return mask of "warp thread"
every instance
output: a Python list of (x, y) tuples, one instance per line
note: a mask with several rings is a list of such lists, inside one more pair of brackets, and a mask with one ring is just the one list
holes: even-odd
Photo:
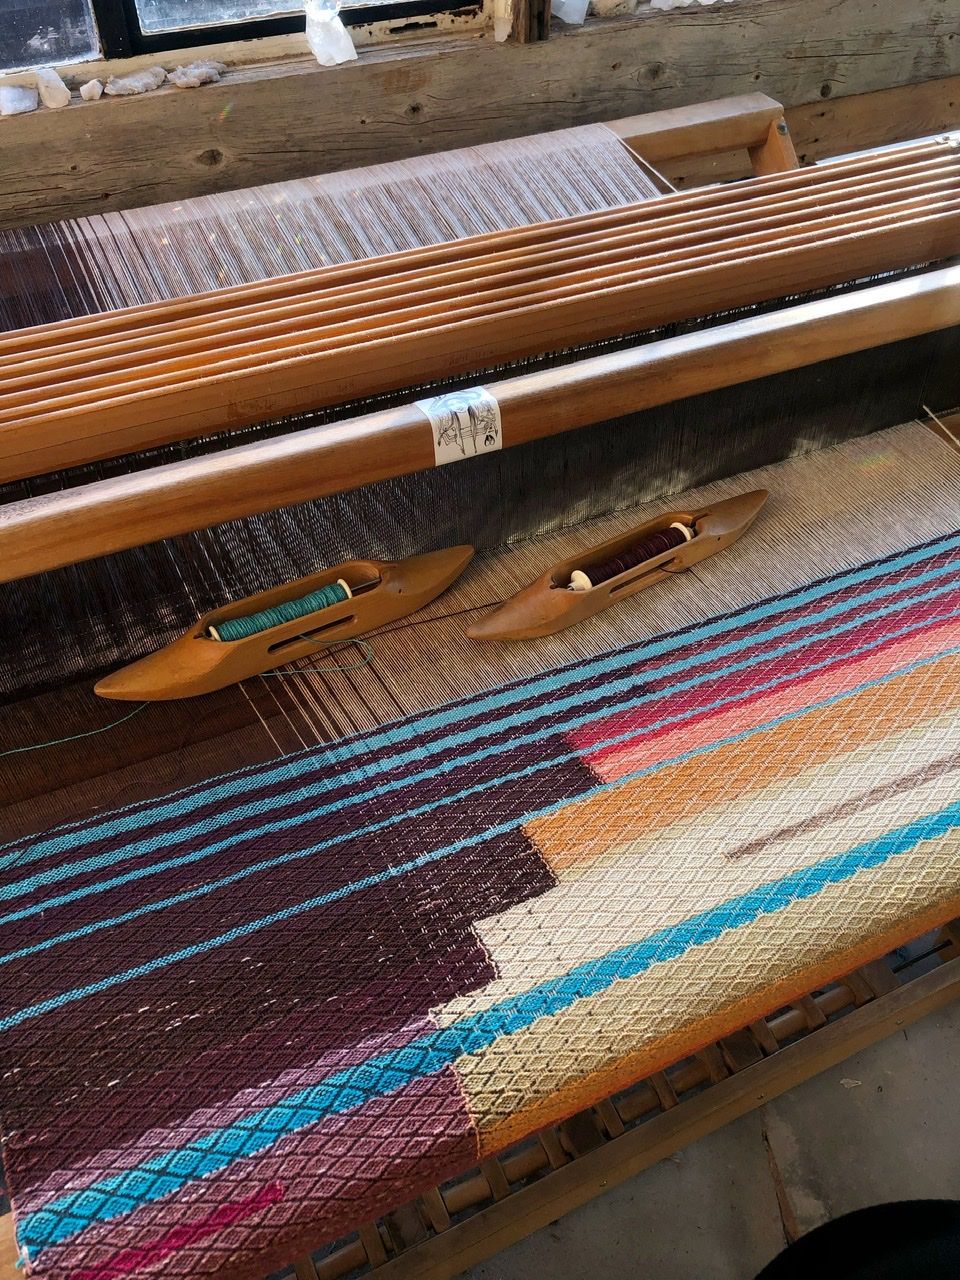
[[(105, 725), (64, 737), (33, 744), (29, 744), (0, 751), (0, 758), (66, 744), (85, 738), (107, 732), (125, 723), (143, 711), (150, 703), (142, 702), (127, 714)], [(357, 670), (369, 664), (374, 657), (372, 647), (365, 639), (349, 643), (356, 643), (363, 652), (362, 658), (357, 662), (345, 664), (335, 664), (313, 667), (299, 667), (286, 671), (275, 670), (258, 673), (262, 677), (291, 678), (312, 673), (326, 673), (348, 672)], [(330, 653), (337, 652), (335, 647)]]

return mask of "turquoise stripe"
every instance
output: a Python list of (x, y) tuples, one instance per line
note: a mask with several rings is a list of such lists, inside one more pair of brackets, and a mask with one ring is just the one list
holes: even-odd
[[(313, 747), (286, 757), (277, 767), (263, 772), (258, 765), (225, 777), (219, 784), (199, 791), (189, 787), (147, 807), (133, 805), (119, 810), (100, 823), (87, 827), (76, 823), (59, 830), (55, 835), (32, 846), (0, 856), (0, 869), (64, 852), (70, 853), (91, 842), (114, 837), (138, 828), (186, 816), (189, 812), (211, 802), (228, 800), (246, 791), (274, 785), (278, 781), (295, 776), (295, 765), (307, 758), (331, 762), (348, 761), (360, 751), (372, 751), (471, 716), (501, 709), (512, 701), (536, 697), (551, 690), (556, 672), (513, 689), (503, 690), (409, 720), (401, 721), (377, 734), (357, 737), (319, 752)], [(576, 666), (577, 678), (582, 681), (613, 672), (642, 659), (649, 659), (776, 615), (868, 581), (899, 571), (960, 546), (960, 534), (954, 534), (931, 546), (914, 549), (876, 565), (861, 568), (728, 616)], [(877, 590), (866, 598), (904, 589), (903, 584)], [(955, 570), (957, 566), (945, 566), (940, 572)], [(763, 641), (762, 635), (751, 640), (751, 644)]]
[[(0, 924), (22, 919), (47, 909), (205, 859), (261, 835), (273, 835), (335, 811), (341, 816), (349, 805), (380, 797), (480, 761), (492, 755), (570, 732), (598, 719), (595, 709), (568, 720), (471, 753), (447, 758), (418, 773), (380, 785), (340, 801), (326, 803), (282, 820), (275, 818), (184, 855), (142, 867), (94, 885), (87, 885), (0, 918)], [(789, 654), (952, 592), (957, 584), (950, 582), (923, 593), (904, 598), (871, 612), (859, 613), (847, 622), (734, 663), (679, 682), (654, 693), (603, 708), (602, 719), (648, 703), (664, 699)], [(207, 833), (211, 830), (270, 808), (263, 800), (256, 805), (215, 816), (192, 827), (153, 837), (87, 859), (51, 867), (38, 874), (0, 887), (0, 901), (8, 901), (54, 883), (112, 866)], [(607, 699), (613, 694), (690, 668), (682, 660), (605, 686), (596, 695)], [(958, 615), (949, 613), (884, 636), (862, 650), (853, 650), (819, 665), (832, 665), (897, 637)], [(552, 715), (568, 706), (581, 710), (584, 700), (573, 697), (541, 705), (540, 716)], [(804, 628), (849, 611), (847, 606), (823, 611), (804, 620)], [(285, 793), (284, 804), (327, 789), (326, 783)], [(739, 651), (744, 646), (737, 642), (712, 650), (708, 662)], [(500, 722), (505, 727), (528, 724), (532, 716), (523, 713)], [(942, 568), (916, 578), (916, 584), (943, 575)], [(795, 625), (774, 628), (770, 635), (789, 634)], [(407, 753), (413, 760), (423, 760), (426, 750)], [(384, 762), (383, 769), (394, 767), (397, 760)], [(463, 735), (455, 735), (460, 746), (466, 740)], [(793, 673), (792, 680), (804, 673)]]
[[(246, 841), (296, 827), (336, 809), (341, 814), (346, 805), (327, 804), (286, 819), (275, 819), (180, 856), (137, 868), (106, 880), (79, 887), (0, 917), (0, 926), (40, 914), (48, 910), (180, 867), (194, 864)], [(604, 718), (680, 693), (860, 627), (865, 623), (950, 592), (949, 586), (874, 612), (776, 649), (765, 651), (762, 657), (746, 660), (672, 686), (665, 690), (604, 708)], [(790, 673), (782, 679), (766, 682), (690, 712), (689, 716), (703, 714), (755, 694), (764, 692), (856, 657), (906, 635), (960, 616), (956, 610), (880, 636), (869, 644)], [(87, 861), (48, 869), (45, 873), (0, 887), (0, 902), (30, 893), (48, 884), (129, 860), (127, 850), (120, 849)], [(430, 812), (470, 795), (476, 788), (462, 791), (313, 847), (314, 853), (347, 839), (372, 833), (414, 815)], [(394, 790), (485, 758), (491, 753), (486, 749), (472, 755), (452, 759), (390, 786)], [(596, 715), (588, 713), (560, 728), (556, 726), (511, 740), (509, 747), (523, 746), (592, 723)], [(530, 768), (490, 780), (484, 786), (495, 786), (577, 757), (581, 753), (575, 749)], [(636, 737), (636, 731), (629, 731), (591, 748), (594, 752)], [(257, 865), (258, 869), (277, 866), (303, 854), (297, 851)], [(685, 718), (674, 715), (653, 723), (642, 732), (653, 732)], [(223, 884), (247, 877), (243, 872), (224, 879)], [(936, 656), (950, 656), (950, 650)]]
[[(236, 927), (222, 934), (157, 958), (144, 964), (37, 1003), (0, 1019), (0, 1033), (68, 1004), (217, 948), (271, 926), (339, 900), (377, 884), (391, 880), (518, 828), (526, 823), (552, 814), (571, 802), (560, 801), (432, 852)], [(811, 711), (834, 704), (939, 660), (942, 654), (931, 658), (919, 660), (885, 676), (796, 711), (783, 714), (762, 725), (687, 752), (668, 762), (651, 765), (611, 782), (599, 784), (578, 798), (583, 800), (615, 790), (672, 764), (680, 764), (723, 746), (743, 741), (754, 735), (807, 714)], [(160, 904), (151, 904), (110, 921), (97, 923), (66, 936), (72, 937), (146, 914)], [(296, 856), (307, 857), (327, 847), (334, 841), (325, 841), (297, 852)], [(182, 900), (201, 892), (202, 888), (176, 896)], [(232, 879), (240, 879), (245, 874), (238, 871)], [(213, 888), (223, 887), (224, 881), (214, 883)], [(294, 855), (281, 855), (287, 860)], [(950, 653), (960, 653), (959, 647)]]
[(156, 1202), (200, 1178), (213, 1175), (238, 1160), (261, 1154), (286, 1136), (402, 1088), (547, 1017), (551, 1017), (621, 981), (631, 979), (725, 933), (782, 910), (910, 850), (922, 842), (941, 837), (960, 826), (960, 802), (801, 870), (796, 871), (594, 960), (583, 962), (568, 972), (424, 1036), (399, 1049), (380, 1054), (357, 1067), (345, 1069), (187, 1145), (151, 1157), (137, 1167), (103, 1179), (89, 1187), (53, 1200), (43, 1209), (19, 1219), (17, 1243), (34, 1253), (79, 1234), (92, 1225), (126, 1216), (139, 1205)]

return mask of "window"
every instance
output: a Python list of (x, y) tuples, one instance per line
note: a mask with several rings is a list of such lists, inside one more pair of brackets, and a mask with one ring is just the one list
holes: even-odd
[[(303, 0), (0, 0), (0, 70), (14, 70), (38, 65), (77, 62), (97, 57), (117, 58), (133, 54), (147, 54), (228, 41), (304, 30)], [(341, 0), (341, 15), (348, 26), (395, 19), (401, 24), (447, 11), (463, 15), (482, 9), (484, 0)]]
[(200, 0), (138, 0), (137, 9), (142, 32), (150, 34), (243, 21), (270, 18), (295, 13), (299, 7), (294, 3), (285, 4), (283, 0)]
[(0, 69), (11, 70), (52, 63), (60, 64), (86, 60), (99, 55), (100, 46), (89, 0), (0, 0)]

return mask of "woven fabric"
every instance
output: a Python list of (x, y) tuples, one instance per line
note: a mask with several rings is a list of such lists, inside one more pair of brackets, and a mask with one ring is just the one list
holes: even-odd
[(960, 898), (960, 532), (669, 635), (421, 714), (380, 730), (9, 845), (0, 850), (3, 937), (0, 1054), (6, 1165), (28, 1274), (77, 1280), (258, 1274), (396, 1205), (545, 1122), (574, 1111), (706, 1041), (726, 1017), (756, 1017), (794, 984), (919, 923), (949, 916)]

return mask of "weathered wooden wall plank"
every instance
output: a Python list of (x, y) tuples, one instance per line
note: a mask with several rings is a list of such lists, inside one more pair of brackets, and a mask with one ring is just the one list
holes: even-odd
[[(839, 101), (854, 95), (960, 74), (959, 0), (740, 0), (736, 3), (663, 12), (647, 9), (630, 18), (594, 20), (581, 29), (557, 31), (548, 42), (507, 45), (476, 37), (370, 49), (355, 63), (325, 70), (305, 60), (238, 69), (216, 85), (193, 91), (165, 89), (140, 98), (109, 100), (0, 120), (0, 226), (121, 208), (298, 176), (759, 90), (791, 106), (827, 102), (840, 112)], [(821, 133), (824, 119), (810, 115), (810, 129)]]

